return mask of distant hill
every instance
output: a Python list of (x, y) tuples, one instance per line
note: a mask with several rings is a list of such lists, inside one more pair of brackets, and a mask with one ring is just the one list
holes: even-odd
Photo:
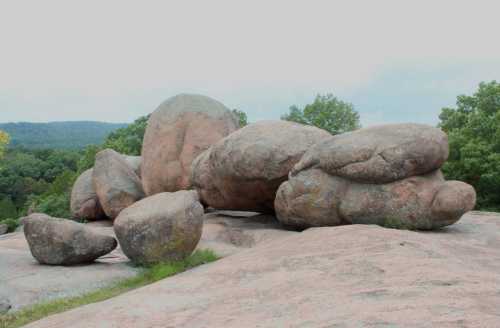
[(129, 124), (119, 123), (110, 123), (87, 121), (71, 121), (69, 122), (29, 123), (30, 122), (10, 123), (0, 123), (0, 130), (6, 131), (11, 137), (10, 147), (22, 146), (31, 149), (49, 148), (62, 149), (79, 149), (91, 144), (101, 144), (109, 133), (119, 128), (125, 127)]

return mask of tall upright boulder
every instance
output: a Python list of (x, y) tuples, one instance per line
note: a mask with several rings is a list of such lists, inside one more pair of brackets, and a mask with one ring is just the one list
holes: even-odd
[(202, 154), (193, 162), (192, 177), (193, 185), (199, 193), (203, 204), (219, 209), (245, 210), (263, 212), (273, 212), (275, 195), (280, 184), (287, 179), (290, 171), (308, 149), (317, 143), (330, 137), (329, 133), (318, 128), (285, 121), (261, 121), (247, 126), (233, 133), (215, 144), (206, 152)]
[(97, 153), (92, 175), (93, 186), (104, 211), (107, 216), (112, 219), (116, 218), (121, 211), (144, 197), (144, 193), (139, 176), (135, 173), (134, 168), (130, 166), (122, 155), (111, 149), (106, 149)]
[(150, 195), (166, 191), (171, 192), (190, 188), (191, 165), (194, 159), (213, 144), (239, 128), (239, 124), (232, 112), (221, 103), (206, 96), (187, 94), (180, 94), (169, 99), (162, 103), (150, 116), (143, 141), (141, 174), (145, 193)]

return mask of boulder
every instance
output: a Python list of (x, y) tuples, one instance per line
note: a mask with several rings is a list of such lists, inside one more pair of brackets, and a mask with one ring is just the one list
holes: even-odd
[(323, 226), (332, 226), (344, 224), (376, 224), (396, 228), (429, 230), (443, 227), (454, 223), (460, 219), (463, 214), (473, 209), (475, 205), (476, 197), (475, 191), (470, 185), (457, 181), (445, 181), (440, 171), (434, 171), (426, 175), (416, 176), (385, 184), (367, 184), (355, 182), (341, 177), (330, 175), (319, 169), (310, 169), (301, 172), (280, 186), (275, 202), (277, 217), (283, 224), (300, 228)]
[(9, 300), (6, 298), (2, 296), (0, 296), (0, 315), (3, 315), (7, 313), (12, 307)]
[(192, 175), (193, 185), (200, 194), (203, 204), (219, 209), (244, 210), (262, 212), (273, 212), (276, 192), (280, 184), (287, 179), (289, 172), (307, 150), (317, 143), (330, 137), (329, 133), (318, 128), (285, 121), (264, 121), (251, 124), (235, 132), (218, 142), (193, 162)]
[(117, 242), (115, 238), (98, 233), (92, 229), (80, 223), (65, 219), (55, 218), (42, 214), (35, 214), (29, 216), (24, 225), (24, 234), (29, 245), (30, 250), (34, 258), (41, 264), (60, 265), (72, 265), (92, 262), (99, 257), (109, 253), (117, 247)]
[(232, 112), (221, 103), (206, 96), (185, 94), (180, 94), (165, 101), (151, 114), (145, 133), (142, 150), (142, 156), (143, 160), (141, 170), (144, 189), (147, 195), (150, 195), (166, 191), (171, 192), (190, 188), (191, 163), (199, 154), (208, 149), (211, 145), (239, 128), (239, 124)]
[(8, 227), (9, 229), (8, 225), (4, 224), (0, 224), (0, 235), (6, 234), (8, 231)]
[(135, 156), (123, 155), (122, 153), (122, 156), (127, 164), (130, 166), (140, 179), (141, 175), (141, 168), (142, 160), (141, 156)]
[(89, 220), (93, 220), (105, 218), (105, 215), (94, 188), (92, 181), (93, 169), (89, 169), (80, 175), (75, 182), (72, 188), (70, 205), (72, 217)]
[(196, 191), (179, 191), (172, 193), (161, 193), (145, 198), (122, 211), (114, 223), (114, 229), (123, 252), (135, 263), (148, 265), (155, 263), (182, 259), (190, 255), (196, 247), (201, 237), (202, 232), (204, 211)]
[(409, 177), (428, 173), (440, 168), (449, 156), (447, 135), (439, 129), (430, 126), (419, 124), (390, 124), (366, 128), (355, 131), (334, 136), (316, 145), (306, 152), (304, 156), (292, 171), (292, 175), (309, 168), (319, 168), (329, 174), (364, 183), (388, 183)]
[(122, 155), (110, 149), (106, 149), (97, 153), (92, 176), (93, 186), (104, 211), (107, 216), (112, 219), (116, 218), (123, 209), (131, 205), (145, 196), (139, 176), (135, 173), (133, 168), (127, 162)]

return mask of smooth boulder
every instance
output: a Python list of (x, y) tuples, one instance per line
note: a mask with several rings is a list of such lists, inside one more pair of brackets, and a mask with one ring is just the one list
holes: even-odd
[(145, 196), (139, 176), (135, 172), (133, 168), (127, 162), (122, 155), (111, 149), (104, 149), (97, 154), (92, 176), (93, 186), (104, 211), (107, 216), (112, 219), (116, 218), (123, 209), (131, 205)]
[(197, 246), (202, 234), (204, 209), (200, 203), (197, 191), (180, 191), (172, 193), (161, 193), (145, 198), (122, 211), (114, 223), (114, 229), (122, 250), (134, 263), (146, 265), (162, 262), (183, 259), (190, 255)]
[(105, 215), (94, 188), (92, 181), (93, 169), (88, 169), (79, 176), (75, 182), (72, 189), (71, 196), (70, 207), (72, 215), (75, 218), (90, 220), (104, 219)]
[(193, 162), (192, 175), (193, 186), (200, 194), (204, 205), (219, 209), (244, 210), (262, 212), (273, 212), (275, 195), (280, 184), (287, 179), (289, 172), (307, 150), (317, 143), (330, 137), (329, 133), (318, 128), (285, 121), (261, 121), (247, 126), (222, 139), (201, 155)]
[(447, 135), (440, 129), (421, 124), (389, 124), (360, 129), (355, 131), (334, 136), (316, 145), (306, 152), (304, 156), (292, 171), (292, 175), (310, 168), (318, 168), (332, 175), (343, 177), (352, 180), (365, 183), (387, 183), (413, 176), (425, 174), (440, 168), (447, 159), (449, 152)]
[(457, 181), (445, 181), (440, 171), (434, 171), (426, 175), (416, 176), (385, 184), (368, 184), (355, 182), (341, 177), (331, 175), (319, 169), (310, 169), (301, 172), (280, 186), (275, 201), (276, 212), (279, 221), (286, 225), (301, 228), (324, 226), (333, 226), (345, 224), (375, 224), (394, 228), (427, 230), (440, 228), (454, 223), (460, 219), (462, 215), (474, 208), (476, 199), (475, 191), (470, 185)]
[(174, 192), (180, 190), (190, 189), (191, 164), (196, 157), (216, 142), (239, 128), (239, 124), (232, 112), (221, 103), (206, 96), (187, 94), (180, 94), (169, 99), (162, 103), (151, 115), (145, 132), (142, 150), (142, 158), (141, 173), (144, 189), (147, 195), (151, 195), (162, 192)]
[(29, 245), (30, 250), (34, 258), (41, 264), (60, 265), (73, 265), (87, 263), (91, 262), (102, 256), (111, 252), (117, 247), (117, 242), (115, 238), (97, 232), (83, 224), (66, 219), (54, 218), (44, 214), (38, 214), (36, 213), (29, 216), (24, 225), (24, 234)]

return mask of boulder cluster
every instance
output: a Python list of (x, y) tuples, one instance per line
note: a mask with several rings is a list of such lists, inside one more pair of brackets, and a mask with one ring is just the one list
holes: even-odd
[[(220, 102), (204, 96), (180, 94), (165, 101), (150, 116), (144, 138), (141, 157), (126, 156), (109, 149), (98, 152), (93, 168), (85, 172), (76, 180), (70, 199), (73, 217), (88, 220), (113, 219), (115, 234), (124, 253), (135, 263), (147, 265), (154, 263), (185, 258), (196, 248), (202, 233), (204, 208), (275, 213), (281, 224), (298, 229), (313, 227), (363, 223), (410, 229), (433, 229), (452, 224), (475, 206), (475, 191), (470, 185), (456, 181), (445, 181), (439, 169), (448, 158), (448, 137), (438, 128), (416, 124), (381, 125), (334, 136), (319, 128), (285, 121), (262, 121), (240, 128), (235, 115)], [(25, 233), (34, 257), (41, 263), (67, 265), (92, 261), (118, 246), (114, 237), (98, 235), (80, 223), (33, 214), (26, 220)]]

